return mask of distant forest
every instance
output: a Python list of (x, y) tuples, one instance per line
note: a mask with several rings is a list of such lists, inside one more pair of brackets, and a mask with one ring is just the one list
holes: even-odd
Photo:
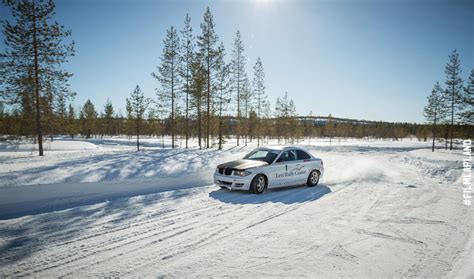
[(76, 94), (70, 87), (68, 81), (72, 74), (61, 68), (75, 52), (71, 32), (54, 20), (55, 6), (53, 0), (41, 1), (3, 1), (10, 10), (15, 22), (3, 21), (6, 50), (0, 54), (0, 132), (2, 140), (31, 138), (38, 144), (39, 156), (43, 155), (43, 137), (65, 136), (85, 138), (124, 135), (136, 137), (138, 150), (140, 136), (164, 137), (171, 136), (173, 149), (178, 139), (183, 139), (187, 149), (189, 138), (197, 138), (200, 148), (221, 147), (229, 137), (236, 137), (238, 146), (254, 140), (259, 144), (270, 138), (292, 143), (303, 137), (325, 137), (329, 138), (352, 137), (362, 138), (366, 137), (398, 139), (408, 137), (414, 137), (426, 141), (432, 138), (433, 150), (437, 138), (452, 149), (454, 138), (472, 138), (474, 134), (473, 98), (474, 90), (474, 69), (465, 83), (461, 78), (460, 60), (456, 50), (451, 54), (445, 70), (446, 76), (445, 87), (436, 82), (424, 110), (427, 124), (376, 122), (336, 118), (330, 115), (326, 117), (305, 116), (297, 115), (295, 104), (286, 92), (271, 105), (265, 90), (265, 74), (263, 61), (259, 58), (254, 61), (252, 77), (247, 76), (245, 50), (240, 32), (236, 31), (231, 51), (227, 52), (215, 31), (215, 24), (211, 10), (207, 8), (200, 24), (200, 32), (195, 33), (191, 26), (191, 18), (185, 14), (183, 27), (179, 30), (172, 26), (168, 28), (161, 53), (157, 55), (157, 67), (150, 77), (157, 81), (156, 98), (146, 98), (138, 85), (130, 91), (130, 95), (126, 100), (126, 115), (119, 114), (109, 99), (103, 108), (98, 108), (88, 99), (77, 112), (73, 102)]

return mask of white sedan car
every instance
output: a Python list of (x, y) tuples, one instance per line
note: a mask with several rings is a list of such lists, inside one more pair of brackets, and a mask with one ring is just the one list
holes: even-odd
[(317, 185), (324, 172), (323, 161), (301, 148), (288, 146), (286, 147), (264, 147), (255, 149), (240, 160), (233, 161), (218, 165), (214, 174), (214, 183), (222, 188), (234, 190), (251, 190), (253, 193), (260, 194), (267, 188), (274, 188), (279, 187), (305, 184), (309, 186), (313, 186)]

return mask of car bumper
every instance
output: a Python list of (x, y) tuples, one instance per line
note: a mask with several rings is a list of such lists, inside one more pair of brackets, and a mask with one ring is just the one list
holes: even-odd
[(227, 188), (233, 190), (248, 190), (250, 189), (251, 177), (241, 177), (229, 175), (229, 176), (226, 175), (214, 174), (214, 184), (218, 186)]

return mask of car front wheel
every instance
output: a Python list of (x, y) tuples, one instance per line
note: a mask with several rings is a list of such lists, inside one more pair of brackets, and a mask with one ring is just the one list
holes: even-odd
[(266, 180), (264, 176), (265, 175), (260, 174), (256, 176), (255, 176), (251, 183), (251, 191), (256, 194), (262, 194), (266, 187)]
[(312, 187), (312, 186), (316, 186), (319, 182), (320, 174), (318, 170), (313, 170), (309, 175), (307, 181), (307, 186)]

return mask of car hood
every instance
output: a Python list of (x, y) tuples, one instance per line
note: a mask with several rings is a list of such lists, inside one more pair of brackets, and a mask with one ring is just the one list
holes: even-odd
[(235, 169), (242, 170), (253, 168), (260, 167), (268, 165), (268, 163), (266, 162), (254, 160), (239, 159), (241, 160), (237, 160), (229, 162), (224, 163), (217, 166), (219, 168), (231, 168)]

